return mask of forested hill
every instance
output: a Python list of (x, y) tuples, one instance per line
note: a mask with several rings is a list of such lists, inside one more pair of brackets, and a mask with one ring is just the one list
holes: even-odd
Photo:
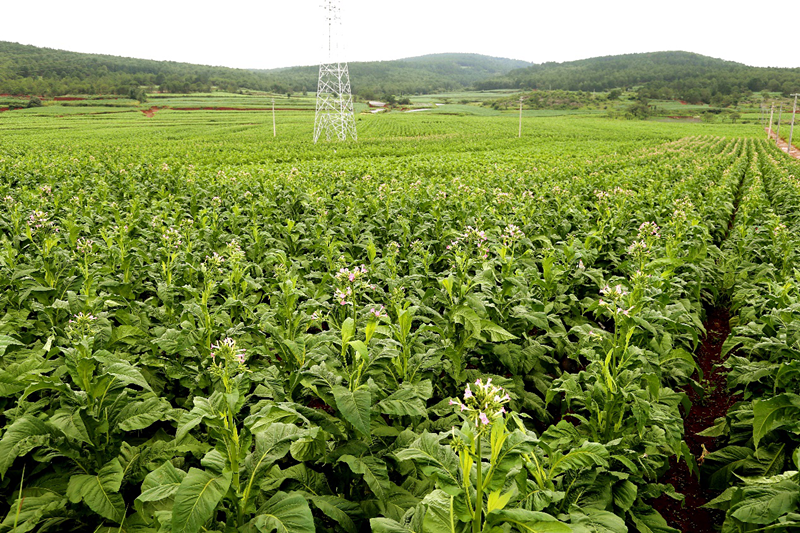
[[(433, 54), (397, 60), (374, 62), (354, 62), (349, 64), (349, 68), (353, 91), (366, 98), (377, 98), (387, 94), (419, 94), (458, 90), (470, 87), (483, 80), (505, 74), (515, 69), (531, 65), (524, 61), (491, 57), (475, 54)], [(281, 83), (296, 87), (304, 87), (309, 91), (316, 90), (318, 71), (317, 67), (295, 67), (281, 70), (261, 71), (271, 83)]]
[[(128, 94), (132, 88), (143, 88), (147, 91), (185, 92), (208, 92), (213, 87), (231, 91), (246, 89), (280, 92), (316, 91), (318, 68), (314, 66), (269, 70), (252, 70), (215, 67), (167, 61), (158, 61), (64, 51), (0, 41), (0, 93), (57, 96), (67, 94)], [(526, 62), (471, 54), (439, 54), (393, 61), (351, 63), (350, 68), (353, 91), (367, 97), (376, 97), (388, 94), (430, 93), (447, 90), (459, 90), (485, 79), (505, 74), (514, 69), (530, 65)]]
[(792, 93), (800, 89), (800, 68), (769, 68), (755, 67), (687, 52), (671, 51), (607, 56), (562, 63), (543, 63), (512, 71), (507, 74), (475, 83), (476, 89), (550, 89), (596, 91), (643, 86), (642, 94), (652, 98), (680, 99), (691, 102), (708, 102), (715, 96), (733, 96), (765, 90)]

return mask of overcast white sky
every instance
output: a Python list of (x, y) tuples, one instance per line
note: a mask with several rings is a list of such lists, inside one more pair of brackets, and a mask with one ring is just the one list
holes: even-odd
[[(546, 2), (534, 0), (411, 0), (384, 2), (360, 0), (341, 0), (345, 61), (389, 60), (432, 53), (461, 52), (512, 58), (535, 62), (566, 61), (613, 54), (675, 50), (683, 50), (757, 66), (800, 67), (800, 58), (789, 33), (774, 28), (771, 38), (763, 26), (767, 17), (753, 2), (740, 9), (730, 0), (673, 0), (665, 3), (648, 0), (551, 0)], [(0, 40), (73, 51), (244, 68), (270, 68), (317, 64), (322, 58), (324, 17), (323, 0), (241, 1), (138, 0), (126, 2), (115, 0), (37, 0), (12, 18), (3, 18)]]

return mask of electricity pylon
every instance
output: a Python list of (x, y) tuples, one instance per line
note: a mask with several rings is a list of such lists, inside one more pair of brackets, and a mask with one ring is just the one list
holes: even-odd
[(328, 27), (328, 56), (327, 61), (320, 64), (317, 94), (314, 135), (314, 144), (324, 134), (327, 141), (333, 137), (343, 141), (349, 137), (357, 141), (357, 137), (348, 67), (347, 62), (341, 62), (338, 53), (337, 31), (340, 24), (340, 9), (337, 0), (326, 0), (323, 7), (326, 11), (326, 15)]

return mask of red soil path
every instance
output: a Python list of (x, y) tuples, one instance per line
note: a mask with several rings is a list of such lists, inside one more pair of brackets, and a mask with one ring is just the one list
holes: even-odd
[[(796, 159), (800, 159), (800, 149), (793, 145), (788, 155)], [(788, 145), (788, 142), (782, 139), (779, 139), (777, 144), (782, 151), (786, 153), (786, 149)], [(769, 138), (774, 140), (777, 136), (776, 132), (769, 129), (770, 128), (765, 128), (765, 132), (766, 130)]]
[[(685, 440), (696, 459), (703, 455), (703, 446), (709, 453), (718, 449), (716, 438), (699, 436), (698, 433), (712, 426), (716, 418), (724, 417), (728, 410), (739, 398), (728, 393), (726, 387), (726, 371), (716, 366), (722, 363), (721, 351), (722, 345), (730, 332), (728, 309), (718, 308), (710, 311), (705, 322), (706, 334), (698, 353), (698, 364), (702, 370), (706, 392), (704, 398), (689, 386), (684, 388), (692, 404), (691, 412), (684, 418)], [(724, 520), (724, 512), (700, 507), (718, 495), (702, 486), (696, 476), (690, 474), (684, 461), (678, 464), (671, 460), (671, 468), (659, 482), (672, 484), (678, 492), (684, 494), (686, 502), (682, 503), (663, 496), (653, 502), (654, 507), (658, 510), (671, 526), (686, 533), (714, 533)]]
[[(237, 107), (182, 107), (160, 106), (154, 106), (148, 109), (139, 110), (148, 117), (153, 117), (156, 112), (163, 109), (168, 109), (176, 111), (271, 111), (273, 108)], [(310, 108), (275, 108), (275, 111), (308, 111)]]

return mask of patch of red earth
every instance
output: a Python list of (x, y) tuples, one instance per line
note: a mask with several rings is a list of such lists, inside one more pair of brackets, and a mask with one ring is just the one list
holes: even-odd
[[(800, 150), (796, 146), (792, 145), (791, 149), (787, 154), (796, 159), (800, 159)], [(781, 138), (777, 142), (779, 148), (785, 153), (787, 152), (788, 141), (786, 141)], [(775, 131), (771, 131), (769, 128), (765, 128), (769, 136), (773, 140), (777, 138), (777, 134)]]
[(11, 108), (7, 107), (0, 107), (0, 112), (10, 111), (8, 110)]
[[(271, 111), (273, 108), (260, 108), (250, 107), (246, 108), (232, 107), (171, 107), (170, 109), (177, 111), (198, 111), (202, 110), (209, 111)], [(310, 108), (275, 108), (275, 111), (306, 111)]]
[(86, 100), (86, 98), (80, 97), (55, 97), (54, 96), (53, 101), (81, 101)]
[(165, 107), (153, 106), (148, 109), (141, 110), (141, 111), (146, 117), (151, 118), (154, 116), (157, 111), (164, 108)]
[[(721, 351), (722, 345), (730, 333), (729, 314), (728, 309), (719, 308), (709, 311), (705, 325), (707, 335), (703, 338), (698, 355), (698, 363), (702, 371), (706, 387), (709, 392), (703, 398), (691, 387), (683, 388), (692, 403), (691, 411), (684, 420), (685, 438), (691, 452), (697, 459), (703, 455), (703, 446), (710, 453), (718, 448), (716, 438), (699, 436), (698, 433), (712, 426), (717, 418), (724, 417), (730, 407), (741, 398), (728, 394), (726, 386), (726, 372), (721, 368), (716, 368), (722, 361)], [(670, 469), (659, 482), (672, 484), (678, 492), (684, 494), (686, 501), (682, 503), (664, 496), (652, 502), (653, 506), (661, 513), (671, 527), (677, 528), (685, 533), (715, 533), (724, 520), (724, 513), (720, 511), (700, 508), (719, 494), (703, 487), (698, 478), (690, 473), (684, 461), (677, 465), (673, 459), (670, 463)]]

